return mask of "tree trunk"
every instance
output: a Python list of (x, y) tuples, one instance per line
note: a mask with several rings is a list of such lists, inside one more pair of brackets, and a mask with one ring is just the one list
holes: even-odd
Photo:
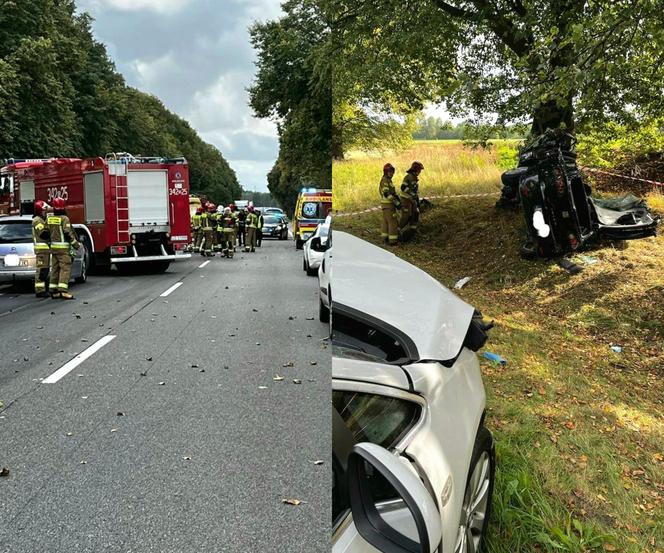
[(556, 100), (550, 100), (537, 106), (534, 111), (531, 132), (532, 137), (542, 135), (548, 129), (555, 129), (563, 127), (570, 133), (574, 134), (574, 113), (572, 99), (568, 98), (566, 105), (561, 107)]

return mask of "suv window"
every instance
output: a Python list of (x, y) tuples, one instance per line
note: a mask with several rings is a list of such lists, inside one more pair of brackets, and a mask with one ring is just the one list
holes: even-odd
[(404, 347), (396, 338), (373, 326), (335, 310), (332, 320), (332, 340), (335, 347), (335, 353), (341, 356), (345, 356), (345, 352), (360, 352), (363, 356), (377, 361), (395, 364), (408, 362), (408, 355)]
[[(368, 393), (338, 390), (333, 392), (333, 416), (344, 421), (341, 427), (333, 425), (333, 522), (340, 520), (350, 508), (348, 496), (345, 485), (346, 477), (345, 470), (348, 454), (354, 444), (362, 442), (372, 442), (388, 449), (392, 449), (416, 423), (420, 416), (421, 410), (419, 405), (408, 400)], [(397, 495), (392, 485), (379, 474), (369, 475), (374, 496), (381, 501), (394, 499)]]

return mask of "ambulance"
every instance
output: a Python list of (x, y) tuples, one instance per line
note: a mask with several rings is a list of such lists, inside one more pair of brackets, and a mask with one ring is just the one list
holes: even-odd
[(298, 197), (293, 218), (293, 235), (297, 249), (302, 249), (303, 245), (314, 233), (318, 225), (324, 222), (327, 216), (332, 210), (332, 191), (328, 189), (303, 188)]

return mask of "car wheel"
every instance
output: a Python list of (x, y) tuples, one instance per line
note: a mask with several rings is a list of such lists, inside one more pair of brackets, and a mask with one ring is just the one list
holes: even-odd
[(306, 274), (309, 276), (317, 276), (318, 274), (318, 269), (313, 269), (309, 266), (307, 264), (306, 270)]
[(307, 263), (306, 264), (306, 259), (303, 259), (303, 270), (306, 271), (308, 270)]
[(88, 250), (83, 242), (84, 253), (81, 265), (81, 274), (74, 279), (77, 284), (84, 284), (87, 280), (87, 272), (89, 264), (89, 259)]
[(302, 249), (303, 247), (303, 241), (300, 241), (302, 240), (296, 238), (295, 243), (296, 245), (296, 249)]
[(319, 298), (319, 318), (320, 322), (325, 323), (329, 323), (330, 319), (330, 312), (328, 307), (324, 305), (324, 303)]
[(485, 427), (481, 427), (476, 437), (465, 490), (458, 534), (456, 544), (454, 549), (455, 553), (478, 553), (484, 550), (486, 536), (491, 509), (491, 503), (495, 474), (495, 451), (492, 435)]

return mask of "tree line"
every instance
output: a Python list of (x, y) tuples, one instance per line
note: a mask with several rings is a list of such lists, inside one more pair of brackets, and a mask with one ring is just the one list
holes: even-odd
[(258, 54), (256, 79), (250, 90), (250, 103), (257, 116), (275, 119), (278, 123), (280, 146), (278, 159), (268, 175), (268, 188), (272, 194), (290, 214), (293, 210), (301, 187), (331, 188), (332, 122), (332, 69), (330, 61), (324, 57), (325, 45), (329, 39), (330, 29), (316, 0), (289, 0), (281, 5), (285, 15), (278, 20), (254, 25), (251, 30), (252, 43)]
[(83, 157), (104, 156), (107, 152), (124, 151), (137, 155), (184, 156), (189, 160), (191, 189), (218, 202), (228, 203), (243, 193), (235, 173), (220, 152), (213, 146), (204, 142), (186, 120), (167, 110), (159, 99), (128, 86), (111, 61), (104, 45), (94, 39), (91, 28), (92, 19), (88, 13), (76, 13), (75, 0), (4, 0), (0, 6), (0, 158)]

